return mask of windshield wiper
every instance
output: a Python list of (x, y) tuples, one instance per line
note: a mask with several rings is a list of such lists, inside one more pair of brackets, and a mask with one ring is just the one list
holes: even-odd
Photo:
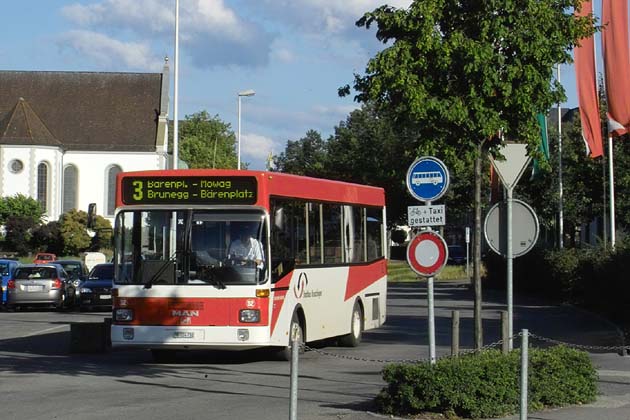
[(171, 264), (175, 262), (178, 254), (184, 251), (178, 250), (173, 253), (169, 259), (165, 260), (156, 272), (148, 281), (144, 283), (144, 289), (148, 289), (152, 288), (153, 283), (168, 269)]

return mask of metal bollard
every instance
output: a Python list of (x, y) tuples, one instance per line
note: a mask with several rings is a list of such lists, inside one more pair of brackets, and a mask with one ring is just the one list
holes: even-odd
[(457, 357), (459, 353), (459, 348), (460, 322), (459, 311), (453, 309), (452, 314), (452, 339), (451, 354), (453, 357)]
[(501, 328), (502, 350), (502, 354), (508, 354), (510, 349), (509, 348), (509, 336), (508, 315), (508, 311), (501, 311)]
[(290, 376), (290, 407), (289, 420), (297, 420), (297, 406), (298, 384), (298, 365), (300, 345), (298, 338), (294, 332), (291, 344), (291, 353)]
[(520, 389), (521, 395), (520, 416), (520, 420), (527, 420), (528, 406), (528, 329), (522, 329), (521, 360), (521, 374)]

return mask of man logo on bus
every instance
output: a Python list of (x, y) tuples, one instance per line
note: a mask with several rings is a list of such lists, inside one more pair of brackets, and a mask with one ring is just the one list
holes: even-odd
[(427, 171), (425, 172), (413, 172), (412, 177), (412, 181), (413, 185), (418, 186), (424, 184), (431, 184), (436, 185), (443, 182), (443, 178), (442, 174), (438, 171)]
[(307, 287), (308, 283), (308, 279), (306, 274), (305, 273), (301, 273), (298, 280), (294, 286), (294, 294), (297, 299), (299, 299), (303, 297), (306, 286)]

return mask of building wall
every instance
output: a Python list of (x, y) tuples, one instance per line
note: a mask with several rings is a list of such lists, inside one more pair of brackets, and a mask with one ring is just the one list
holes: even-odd
[(109, 219), (113, 224), (113, 217), (105, 214), (107, 209), (107, 178), (109, 169), (116, 164), (125, 172), (130, 171), (164, 169), (163, 159), (159, 153), (126, 152), (67, 152), (63, 159), (63, 166), (76, 165), (78, 172), (78, 193), (77, 200), (79, 209), (87, 211), (89, 203), (97, 203), (97, 214)]
[[(89, 203), (96, 203), (98, 214), (109, 219), (113, 224), (113, 217), (106, 215), (108, 186), (107, 179), (109, 169), (116, 164), (123, 171), (130, 171), (164, 169), (165, 165), (164, 154), (154, 152), (80, 152), (74, 151), (63, 153), (59, 148), (43, 146), (24, 147), (4, 145), (0, 147), (0, 195), (5, 197), (23, 194), (37, 199), (37, 169), (39, 164), (45, 162), (48, 168), (48, 178), (46, 219), (49, 221), (58, 220), (62, 212), (63, 202), (63, 169), (69, 165), (74, 165), (77, 170), (77, 206), (79, 210), (87, 211)], [(22, 161), (23, 169), (17, 173), (12, 172), (10, 165), (13, 160)]]

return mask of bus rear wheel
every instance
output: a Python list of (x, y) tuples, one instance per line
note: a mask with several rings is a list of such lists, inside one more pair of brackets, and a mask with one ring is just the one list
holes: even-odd
[(351, 330), (349, 334), (341, 336), (339, 339), (339, 345), (346, 347), (357, 347), (360, 343), (362, 338), (363, 326), (363, 312), (359, 303), (355, 302), (352, 313), (351, 320)]

